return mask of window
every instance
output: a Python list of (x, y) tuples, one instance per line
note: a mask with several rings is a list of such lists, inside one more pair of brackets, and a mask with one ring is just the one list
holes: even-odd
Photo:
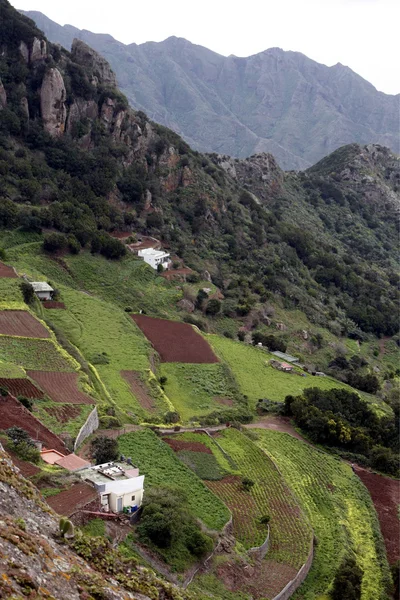
[(131, 498), (131, 501), (135, 501), (135, 496), (134, 494)]

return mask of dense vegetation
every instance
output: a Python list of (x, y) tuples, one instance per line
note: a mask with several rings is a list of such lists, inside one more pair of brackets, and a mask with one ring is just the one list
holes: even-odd
[[(354, 160), (363, 150), (356, 145), (335, 153), (328, 163), (322, 161), (307, 173), (283, 175), (275, 166), (276, 189), (258, 189), (258, 179), (244, 177), (238, 162), (238, 181), (233, 180), (220, 166), (218, 156), (200, 156), (170, 130), (149, 122), (144, 113), (132, 113), (120, 92), (101, 83), (92, 85), (90, 66), (76, 62), (80, 58), (49, 44), (46, 58), (36, 64), (26, 64), (19, 50), (19, 42), (24, 41), (29, 47), (34, 37), (42, 37), (31, 21), (14, 11), (6, 0), (2, 0), (2, 32), (8, 50), (1, 57), (0, 74), (7, 96), (7, 105), (0, 113), (1, 228), (19, 228), (29, 232), (45, 232), (42, 237), (46, 251), (79, 253), (83, 246), (114, 260), (126, 253), (123, 244), (109, 236), (110, 231), (121, 229), (153, 234), (163, 239), (190, 266), (198, 271), (209, 270), (213, 281), (223, 292), (224, 300), (206, 299), (196, 305), (212, 325), (214, 317), (244, 318), (273, 300), (286, 309), (299, 308), (315, 323), (328, 328), (336, 335), (348, 335), (361, 339), (370, 334), (391, 336), (397, 332), (395, 276), (392, 250), (396, 243), (396, 231), (389, 193), (394, 194), (398, 178), (395, 162), (388, 152), (369, 164), (368, 171), (374, 178), (374, 192), (386, 194), (388, 202), (367, 202), (362, 188), (364, 172)], [(101, 118), (85, 119), (73, 123), (61, 137), (51, 137), (40, 122), (40, 85), (50, 68), (57, 68), (62, 74), (67, 94), (66, 111), (78, 100), (94, 103), (100, 114), (109, 99), (113, 104), (113, 117), (121, 119), (123, 124), (118, 132)], [(339, 173), (350, 165), (355, 180), (342, 180)], [(261, 205), (252, 194), (239, 187), (238, 182), (262, 197)], [(25, 97), (30, 118), (20, 106)], [(361, 300), (369, 298), (368, 306)]]
[(358, 394), (344, 389), (322, 390), (318, 388), (306, 388), (301, 396), (285, 396), (285, 408), (286, 414), (293, 417), (297, 425), (306, 431), (313, 441), (331, 446), (338, 447), (348, 452), (365, 457), (363, 461), (374, 468), (395, 476), (399, 475), (398, 453), (399, 449), (398, 409), (390, 415), (379, 418), (367, 403), (360, 398)]

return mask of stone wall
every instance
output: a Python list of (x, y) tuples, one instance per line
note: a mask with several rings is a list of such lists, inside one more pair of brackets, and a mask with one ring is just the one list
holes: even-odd
[(74, 453), (81, 444), (82, 444), (85, 439), (90, 436), (93, 432), (97, 430), (99, 426), (99, 420), (96, 406), (91, 412), (88, 417), (86, 421), (80, 430), (74, 444)]
[(267, 536), (264, 542), (261, 546), (257, 547), (250, 548), (248, 551), (248, 554), (255, 556), (259, 559), (263, 559), (268, 551), (269, 547), (270, 533), (270, 529), (268, 524), (268, 531)]
[(303, 566), (299, 570), (297, 574), (294, 579), (290, 581), (280, 593), (275, 596), (272, 600), (288, 600), (301, 584), (305, 579), (311, 567), (313, 559), (313, 544), (312, 542), (307, 560)]

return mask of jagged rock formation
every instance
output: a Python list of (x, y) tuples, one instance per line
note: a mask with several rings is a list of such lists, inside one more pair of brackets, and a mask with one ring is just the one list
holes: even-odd
[[(158, 579), (152, 571), (138, 567), (134, 560), (125, 562), (108, 542), (88, 539), (78, 534), (77, 539), (67, 542), (60, 536), (59, 519), (45, 502), (35, 487), (21, 476), (9, 457), (0, 445), (0, 599), (28, 597), (79, 600), (96, 597), (106, 600), (189, 600), (194, 597)], [(102, 566), (102, 559), (108, 555), (107, 562)], [(78, 555), (86, 556), (87, 560)]]
[(82, 41), (78, 39), (74, 39), (71, 50), (72, 60), (79, 64), (84, 64), (87, 70), (91, 71), (93, 77), (92, 82), (96, 85), (101, 82), (104, 85), (112, 87), (116, 87), (117, 83), (115, 74), (110, 67), (109, 63), (95, 51)]
[(114, 69), (120, 86), (134, 108), (143, 110), (154, 120), (171, 128), (181, 135), (197, 150), (244, 157), (257, 153), (272, 153), (283, 169), (301, 169), (309, 166), (340, 146), (355, 142), (362, 144), (378, 143), (399, 152), (399, 119), (398, 110), (399, 96), (391, 96), (380, 92), (350, 69), (340, 64), (330, 67), (318, 63), (297, 52), (286, 52), (276, 47), (246, 58), (233, 56), (225, 57), (181, 38), (172, 37), (162, 42), (124, 45), (108, 35), (99, 35), (67, 25), (63, 28), (39, 12), (26, 12), (51, 39), (69, 48), (74, 38), (82, 39), (105, 57)]
[(56, 68), (52, 68), (45, 73), (40, 93), (40, 99), (41, 115), (45, 129), (51, 136), (59, 136), (63, 134), (65, 130), (65, 125), (67, 116), (66, 101), (66, 90), (61, 72)]

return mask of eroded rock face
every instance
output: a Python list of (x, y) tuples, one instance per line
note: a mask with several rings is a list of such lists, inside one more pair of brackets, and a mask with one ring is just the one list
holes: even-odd
[(94, 50), (82, 41), (77, 39), (75, 39), (72, 44), (71, 52), (73, 61), (83, 66), (92, 72), (93, 78), (92, 82), (96, 85), (100, 83), (112, 87), (116, 87), (117, 84), (115, 75), (107, 61)]
[(52, 68), (45, 74), (40, 93), (41, 114), (44, 126), (47, 132), (54, 137), (60, 136), (64, 133), (67, 114), (67, 110), (65, 105), (66, 97), (66, 91), (62, 75), (58, 69)]
[(38, 38), (34, 38), (30, 54), (30, 60), (32, 63), (37, 62), (43, 60), (47, 57), (47, 45), (45, 40), (39, 40)]
[(7, 105), (7, 97), (5, 89), (1, 79), (0, 80), (0, 110), (6, 107)]
[(21, 41), (19, 48), (20, 52), (21, 55), (24, 61), (28, 64), (29, 62), (29, 50), (25, 42)]
[(85, 119), (94, 120), (98, 117), (98, 108), (97, 103), (93, 100), (85, 100), (81, 98), (76, 98), (69, 108), (68, 112), (68, 116), (66, 129), (68, 133), (72, 133), (75, 125), (80, 121)]

